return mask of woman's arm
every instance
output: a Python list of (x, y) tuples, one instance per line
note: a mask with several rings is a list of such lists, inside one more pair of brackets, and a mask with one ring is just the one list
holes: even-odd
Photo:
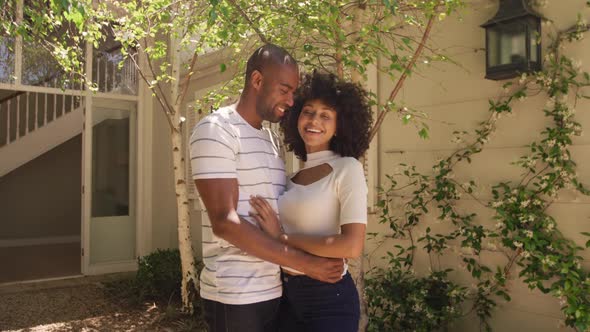
[(341, 226), (341, 234), (326, 236), (319, 236), (300, 234), (283, 234), (279, 237), (281, 241), (292, 246), (318, 256), (338, 258), (357, 258), (362, 254), (365, 238), (366, 225), (363, 223), (350, 223)]
[(277, 215), (268, 202), (259, 196), (251, 197), (250, 204), (257, 211), (252, 216), (257, 221), (261, 228), (273, 237), (278, 237), (281, 241), (299, 249), (318, 256), (341, 258), (356, 258), (362, 254), (365, 239), (367, 190), (362, 163), (355, 160), (345, 165), (337, 175), (337, 189), (335, 189), (340, 205), (341, 234), (326, 236), (303, 234), (283, 234)]
[(257, 221), (260, 227), (273, 237), (278, 238), (283, 242), (297, 248), (315, 255), (324, 257), (345, 258), (355, 258), (361, 255), (364, 245), (366, 224), (362, 223), (348, 223), (341, 226), (341, 234), (327, 236), (323, 236), (300, 234), (284, 234), (278, 220), (276, 213), (265, 199), (258, 196), (254, 196), (249, 199), (252, 206), (258, 214), (250, 214)]

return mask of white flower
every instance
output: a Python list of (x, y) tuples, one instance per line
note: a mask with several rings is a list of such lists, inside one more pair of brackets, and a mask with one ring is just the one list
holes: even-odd
[(495, 225), (497, 229), (500, 229), (504, 228), (505, 224), (502, 222), (497, 222), (499, 223), (495, 223), (497, 224)]
[(520, 78), (519, 80), (519, 84), (521, 84), (521, 85), (525, 82), (527, 78), (527, 74), (525, 73), (523, 73)]
[(523, 247), (523, 243), (516, 241), (514, 241), (513, 244), (516, 248), (521, 248)]
[(522, 208), (526, 208), (530, 203), (530, 200), (524, 200), (526, 201), (522, 201), (520, 205)]
[(492, 202), (491, 205), (493, 208), (497, 208), (502, 206), (503, 204), (503, 202), (501, 201), (494, 201), (496, 202)]
[(534, 233), (530, 230), (525, 230), (524, 232), (526, 237), (531, 238), (533, 238)]
[(551, 266), (555, 265), (555, 263), (550, 257), (546, 257), (542, 259), (542, 263), (546, 265)]
[(523, 251), (522, 254), (524, 258), (529, 258), (531, 256), (530, 252), (526, 251)]
[(548, 147), (553, 147), (555, 145), (556, 141), (555, 139), (550, 139), (552, 140), (547, 140), (546, 143)]

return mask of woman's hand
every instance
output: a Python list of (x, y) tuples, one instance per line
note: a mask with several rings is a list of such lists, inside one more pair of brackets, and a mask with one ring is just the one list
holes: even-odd
[(279, 238), (283, 233), (283, 231), (278, 219), (277, 214), (267, 201), (265, 199), (258, 196), (250, 196), (250, 203), (256, 212), (257, 213), (248, 213), (257, 221), (260, 226), (266, 233), (275, 238)]

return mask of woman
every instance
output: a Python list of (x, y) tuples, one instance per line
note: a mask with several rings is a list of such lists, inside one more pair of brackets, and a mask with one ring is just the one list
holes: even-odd
[[(357, 159), (362, 156), (369, 146), (369, 132), (372, 120), (366, 92), (355, 84), (341, 81), (333, 75), (315, 72), (306, 76), (302, 85), (296, 93), (294, 104), (281, 123), (286, 145), (305, 163), (303, 168), (287, 181), (287, 190), (278, 201), (280, 223), (270, 205), (261, 197), (252, 197), (251, 203), (256, 212), (253, 216), (267, 233), (290, 245), (315, 255), (347, 259), (361, 256), (364, 241), (367, 218), (366, 207), (367, 188), (362, 165)], [(360, 312), (358, 293), (346, 266), (341, 281), (331, 284), (317, 281), (289, 268), (283, 268), (283, 300), (281, 318), (282, 330), (305, 331), (357, 331)]]

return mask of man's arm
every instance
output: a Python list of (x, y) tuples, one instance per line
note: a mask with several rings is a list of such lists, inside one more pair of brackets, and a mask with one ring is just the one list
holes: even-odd
[(236, 209), (239, 195), (237, 179), (233, 178), (221, 179), (197, 179), (195, 183), (208, 214), (214, 234), (250, 254), (264, 260), (301, 271), (310, 277), (325, 282), (336, 282), (340, 280), (343, 269), (342, 259), (324, 258), (307, 254), (280, 242), (268, 236), (256, 227), (238, 216)]

